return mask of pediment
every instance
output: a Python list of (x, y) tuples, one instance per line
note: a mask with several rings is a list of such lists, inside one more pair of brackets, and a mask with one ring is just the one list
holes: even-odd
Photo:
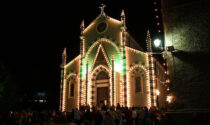
[(106, 66), (110, 68), (110, 63), (106, 52), (102, 44), (100, 44), (96, 53), (93, 63), (91, 70), (98, 66), (98, 65), (102, 65)]

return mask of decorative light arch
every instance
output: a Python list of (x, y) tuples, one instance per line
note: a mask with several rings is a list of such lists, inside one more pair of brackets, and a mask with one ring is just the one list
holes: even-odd
[(89, 56), (89, 55), (94, 48), (95, 47), (101, 43), (105, 42), (106, 43), (111, 44), (117, 52), (118, 56), (122, 56), (120, 54), (120, 50), (118, 46), (112, 41), (106, 38), (101, 38), (99, 39), (91, 45), (91, 46), (88, 50), (85, 56), (85, 60), (87, 60)]
[[(139, 64), (135, 64), (135, 65), (129, 68), (128, 72), (127, 76), (128, 74), (128, 79), (127, 80), (128, 84), (127, 85), (127, 91), (128, 89), (127, 93), (128, 97), (127, 103), (128, 101), (128, 107), (132, 106), (131, 105), (131, 96), (130, 98), (131, 93), (130, 89), (132, 88), (130, 88), (131, 82), (131, 75), (133, 71), (136, 72), (135, 69), (139, 69), (143, 71), (145, 76), (146, 76), (145, 80), (146, 82), (145, 86), (146, 84), (146, 90), (148, 90), (150, 94), (150, 89), (149, 78), (149, 73), (145, 66)], [(147, 103), (149, 108), (150, 106), (150, 95), (149, 93), (148, 95), (148, 99), (147, 97), (148, 102)]]
[(90, 51), (91, 52), (93, 48), (99, 44), (101, 43), (99, 42), (105, 42), (111, 44), (119, 54), (120, 52), (120, 51), (117, 45), (110, 40), (106, 38), (101, 38), (99, 39), (91, 45), (91, 46), (88, 50), (86, 54), (86, 57), (85, 58), (87, 59), (89, 55)]
[(111, 74), (111, 72), (109, 68), (103, 65), (98, 65), (95, 69), (90, 72), (92, 77), (93, 77), (93, 74), (96, 73), (98, 74), (99, 73), (95, 70), (102, 71), (103, 71), (104, 68), (109, 74), (110, 76)]
[(71, 73), (66, 77), (67, 81), (70, 77), (76, 77), (77, 78), (78, 77), (76, 73)]
[[(77, 92), (78, 95), (76, 99), (76, 103), (75, 107), (79, 108), (79, 95), (80, 97), (79, 90), (80, 92), (79, 87), (80, 89), (79, 84), (79, 75), (78, 75), (75, 73), (71, 73), (66, 77), (66, 81), (68, 81), (68, 79), (71, 79), (69, 78), (74, 77), (76, 79), (77, 83), (77, 89), (78, 87)], [(66, 94), (67, 89), (65, 85), (65, 87), (63, 91), (65, 94), (65, 99), (67, 95)], [(69, 91), (69, 90), (68, 89), (68, 91)]]
[(108, 73), (109, 77), (109, 84), (110, 82), (109, 87), (110, 92), (109, 93), (110, 99), (111, 104), (113, 104), (112, 99), (113, 98), (111, 94), (110, 93), (112, 93), (112, 91), (113, 91), (111, 87), (112, 85), (112, 80), (111, 69), (106, 66), (102, 65), (99, 65), (90, 72), (89, 82), (90, 84), (88, 86), (88, 91), (89, 89), (88, 94), (88, 104), (89, 102), (90, 106), (93, 106), (95, 97), (95, 94), (91, 92), (95, 92), (93, 90), (95, 89), (93, 89), (95, 86), (96, 82), (96, 78), (98, 74), (102, 71), (104, 71)]
[(100, 50), (102, 50), (102, 52), (105, 58), (107, 65), (108, 63), (108, 65), (110, 69), (111, 65), (109, 61), (106, 53), (102, 44), (100, 44), (97, 51), (95, 58), (93, 61), (91, 69), (92, 70), (94, 65), (95, 65), (96, 60), (98, 56)]
[(133, 70), (138, 68), (142, 69), (145, 73), (149, 71), (144, 67), (145, 66), (138, 64), (133, 65), (135, 66), (130, 67), (128, 71), (129, 73), (133, 71)]

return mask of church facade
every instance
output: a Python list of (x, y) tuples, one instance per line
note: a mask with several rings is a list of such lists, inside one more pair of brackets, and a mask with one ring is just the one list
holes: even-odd
[(136, 106), (145, 106), (149, 107), (154, 106), (160, 106), (164, 107), (166, 104), (166, 87), (160, 82), (166, 80), (165, 75), (165, 70), (157, 60), (152, 56), (152, 44), (149, 32), (147, 34), (147, 51), (144, 51), (131, 36), (126, 30), (126, 18), (123, 10), (121, 14), (121, 20), (114, 19), (106, 15), (102, 6), (100, 15), (88, 26), (84, 27), (84, 20), (81, 25), (80, 48), (80, 54), (70, 62), (66, 62), (67, 54), (65, 48), (62, 56), (63, 60), (61, 74), (60, 97), (60, 110), (64, 112), (70, 111), (74, 108), (78, 108), (83, 105), (98, 106), (104, 104), (117, 106), (118, 102), (120, 105), (129, 107)]

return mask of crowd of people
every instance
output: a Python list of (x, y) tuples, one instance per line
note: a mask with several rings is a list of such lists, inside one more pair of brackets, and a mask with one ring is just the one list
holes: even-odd
[(159, 110), (155, 107), (151, 107), (149, 110), (147, 107), (134, 107), (130, 108), (126, 107), (121, 107), (118, 103), (117, 107), (113, 106), (108, 106), (104, 105), (101, 107), (92, 107), (91, 110), (89, 106), (84, 106), (79, 109), (81, 110), (76, 109), (72, 111), (71, 115), (72, 121), (73, 122), (77, 125), (124, 125), (156, 125), (167, 124), (168, 120), (165, 114), (165, 110)]
[(149, 108), (145, 107), (134, 107), (130, 108), (126, 107), (122, 107), (118, 104), (115, 108), (115, 106), (108, 106), (104, 105), (100, 107), (94, 107), (90, 108), (90, 106), (81, 106), (80, 109), (73, 109), (72, 112), (66, 112), (62, 113), (58, 111), (51, 110), (39, 111), (26, 110), (20, 111), (11, 111), (8, 113), (1, 113), (0, 116), (0, 123), (3, 125), (54, 125), (59, 124), (80, 125), (167, 125), (168, 120), (166, 116), (165, 115), (164, 111), (161, 110), (161, 111), (154, 107)]
[(57, 112), (53, 110), (41, 110), (43, 111), (33, 110), (28, 109), (26, 110), (14, 111), (4, 112), (0, 114), (0, 121), (1, 125), (55, 125), (53, 124), (58, 121), (55, 120), (65, 121), (66, 120), (65, 117), (65, 115), (60, 112)]

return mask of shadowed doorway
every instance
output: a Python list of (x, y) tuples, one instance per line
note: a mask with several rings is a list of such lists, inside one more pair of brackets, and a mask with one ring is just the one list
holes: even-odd
[(96, 90), (97, 92), (96, 95), (97, 93), (96, 97), (97, 95), (96, 101), (97, 105), (109, 104), (109, 77), (107, 72), (103, 71), (102, 71), (97, 75), (96, 80)]
[(97, 89), (97, 104), (106, 104), (110, 101), (107, 100), (109, 100), (108, 93), (108, 87), (100, 87), (98, 88)]

